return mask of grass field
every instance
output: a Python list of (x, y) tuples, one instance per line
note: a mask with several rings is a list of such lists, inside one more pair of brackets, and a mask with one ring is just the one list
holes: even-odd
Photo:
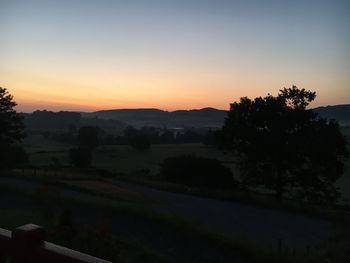
[[(176, 156), (184, 154), (194, 154), (207, 157), (220, 159), (225, 162), (233, 161), (230, 155), (226, 155), (217, 149), (199, 144), (187, 144), (173, 145), (152, 145), (149, 152), (140, 152), (127, 145), (101, 146), (94, 152), (93, 159), (93, 166), (118, 173), (131, 173), (146, 169), (150, 170), (151, 176), (157, 173), (159, 169), (159, 165), (162, 161), (164, 159), (171, 156)], [(33, 165), (44, 166), (52, 164), (52, 157), (57, 158), (62, 165), (69, 165), (68, 150), (73, 146), (69, 145), (60, 144), (44, 139), (41, 135), (29, 136), (25, 141), (25, 146), (30, 155), (30, 163)]]
[[(172, 156), (176, 156), (184, 154), (195, 154), (200, 156), (219, 159), (232, 169), (235, 174), (235, 169), (232, 163), (233, 158), (231, 154), (226, 154), (219, 150), (213, 147), (208, 147), (201, 144), (183, 144), (173, 145), (152, 145), (149, 152), (140, 152), (127, 145), (101, 146), (96, 150), (93, 156), (93, 166), (98, 168), (105, 169), (111, 172), (115, 173), (133, 175), (131, 174), (148, 173), (150, 176), (159, 174), (159, 164), (166, 158)], [(30, 164), (40, 166), (46, 166), (52, 164), (52, 158), (58, 159), (61, 165), (69, 165), (68, 150), (73, 146), (61, 144), (46, 140), (41, 135), (37, 135), (26, 138), (25, 145), (27, 150), (30, 154)], [(350, 159), (346, 163), (347, 168), (345, 173), (337, 183), (342, 193), (342, 203), (350, 203)], [(350, 141), (350, 128), (344, 128), (343, 131)]]

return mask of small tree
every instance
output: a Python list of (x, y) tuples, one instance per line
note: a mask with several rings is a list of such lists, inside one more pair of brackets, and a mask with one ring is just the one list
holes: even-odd
[(306, 108), (310, 102), (314, 100), (316, 96), (315, 92), (307, 91), (294, 86), (288, 89), (284, 88), (276, 97), (269, 95), (263, 98), (259, 97), (252, 100), (245, 97), (238, 102), (232, 104), (220, 134), (221, 146), (237, 154), (241, 177), (243, 185), (262, 185), (275, 191), (276, 199), (281, 200), (286, 191), (302, 193), (304, 198), (330, 201), (334, 201), (339, 194), (333, 183), (342, 175), (344, 168), (344, 160), (348, 155), (345, 138), (341, 133), (336, 122), (320, 118), (313, 111)]
[[(21, 115), (16, 112), (14, 108), (17, 104), (14, 102), (13, 97), (5, 88), (0, 88), (0, 168), (4, 166), (8, 166), (9, 153), (19, 149), (17, 146), (15, 150), (12, 145), (19, 142), (25, 137), (24, 128)], [(9, 161), (12, 163), (15, 163), (14, 159)]]

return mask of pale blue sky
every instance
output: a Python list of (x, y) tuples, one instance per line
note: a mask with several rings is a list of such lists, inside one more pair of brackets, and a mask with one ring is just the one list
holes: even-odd
[(36, 108), (93, 110), (103, 108), (157, 107), (166, 109), (212, 107), (228, 108), (228, 104), (242, 96), (253, 97), (277, 92), (280, 87), (295, 85), (317, 91), (318, 97), (315, 105), (350, 103), (349, 81), (350, 69), (350, 1), (282, 1), (266, 1), (188, 0), (184, 1), (152, 0), (143, 1), (81, 0), (42, 1), (28, 0), (0, 0), (0, 31), (2, 37), (0, 43), (0, 85), (9, 89), (16, 97), (21, 110), (29, 111)]

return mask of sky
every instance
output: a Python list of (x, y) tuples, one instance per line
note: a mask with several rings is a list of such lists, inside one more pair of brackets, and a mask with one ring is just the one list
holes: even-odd
[(0, 0), (0, 86), (6, 88), (14, 95), (19, 111), (30, 112), (37, 109), (87, 111), (123, 108), (157, 108), (168, 110), (210, 107), (228, 110), (229, 104), (244, 96), (252, 98), (270, 93), (276, 95), (279, 89), (293, 85), (317, 92), (317, 99), (311, 106), (342, 104), (350, 104), (350, 1), (344, 0), (274, 0), (230, 0), (130, 0), (126, 1), (110, 0)]

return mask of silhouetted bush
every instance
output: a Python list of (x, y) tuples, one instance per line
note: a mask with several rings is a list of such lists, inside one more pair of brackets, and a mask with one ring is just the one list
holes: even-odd
[(161, 172), (164, 177), (168, 180), (176, 183), (185, 184), (191, 186), (199, 186), (213, 188), (234, 188), (237, 184), (233, 177), (231, 170), (227, 167), (221, 164), (218, 160), (214, 159), (206, 158), (202, 157), (198, 157), (194, 155), (184, 155), (182, 156), (174, 157), (170, 157), (164, 160), (161, 166)]
[(133, 148), (138, 150), (141, 151), (148, 151), (150, 148), (150, 142), (149, 138), (145, 135), (136, 135), (130, 139), (130, 144)]
[(87, 167), (89, 167), (91, 164), (92, 158), (92, 154), (90, 150), (89, 149), (75, 148), (71, 148), (69, 152), (70, 161), (71, 165), (82, 168)]

